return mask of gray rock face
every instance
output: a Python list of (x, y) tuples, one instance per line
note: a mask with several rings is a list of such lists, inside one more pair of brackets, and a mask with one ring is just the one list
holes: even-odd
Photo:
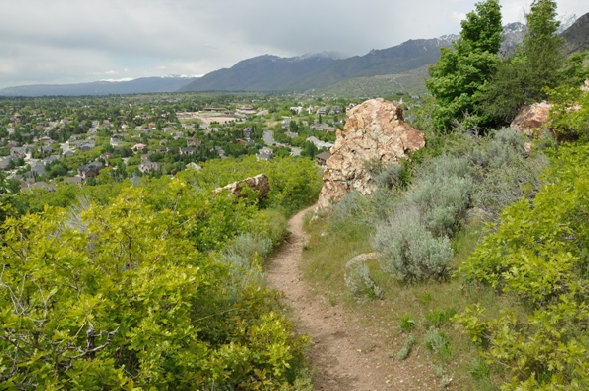
[(320, 194), (318, 204), (318, 210), (327, 209), (331, 202), (338, 202), (348, 192), (357, 191), (363, 194), (368, 194), (376, 190), (376, 185), (371, 175), (365, 168), (367, 161), (377, 160), (385, 165), (408, 158), (407, 152), (417, 150), (425, 146), (425, 134), (411, 127), (404, 122), (401, 106), (396, 103), (379, 98), (369, 100), (349, 110), (347, 114), (347, 120), (343, 131), (337, 131), (335, 145), (330, 149), (331, 155), (327, 161), (324, 176), (324, 185)]

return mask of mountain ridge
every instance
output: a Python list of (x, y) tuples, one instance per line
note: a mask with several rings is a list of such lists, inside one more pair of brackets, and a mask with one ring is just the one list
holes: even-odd
[(180, 77), (157, 77), (143, 77), (125, 81), (98, 81), (81, 83), (63, 84), (38, 84), (8, 87), (0, 89), (0, 96), (21, 96), (25, 97), (48, 96), (73, 96), (96, 95), (110, 95), (144, 93), (174, 92), (189, 82), (194, 78)]
[[(257, 92), (277, 91), (281, 92), (304, 91), (315, 89), (323, 89), (349, 79), (388, 75), (400, 75), (437, 62), (440, 55), (440, 48), (450, 46), (460, 36), (452, 34), (430, 39), (412, 39), (387, 49), (373, 49), (364, 55), (342, 58), (329, 51), (287, 58), (266, 54), (240, 61), (232, 66), (218, 69), (199, 77), (147, 77), (118, 82), (103, 81), (69, 84), (41, 84), (7, 87), (0, 90), (0, 96), (57, 96), (107, 95), (168, 92), (242, 91)], [(561, 26), (564, 30), (561, 34), (565, 41), (565, 51), (569, 54), (589, 49), (589, 12), (571, 23), (574, 17), (568, 17)], [(508, 57), (522, 41), (527, 27), (518, 22), (505, 25), (503, 31), (505, 38), (499, 54)]]

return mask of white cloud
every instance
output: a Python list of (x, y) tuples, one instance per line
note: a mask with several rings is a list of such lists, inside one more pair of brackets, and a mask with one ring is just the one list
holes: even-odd
[[(475, 0), (414, 0), (410, 1), (370, 0), (363, 3), (350, 0), (301, 0), (294, 2), (271, 0), (124, 0), (99, 0), (91, 2), (84, 0), (1, 0), (0, 22), (0, 87), (32, 82), (88, 81), (107, 70), (113, 70), (112, 77), (136, 77), (163, 74), (202, 74), (223, 67), (228, 67), (241, 60), (264, 54), (291, 56), (317, 52), (332, 51), (348, 55), (362, 55), (373, 49), (387, 48), (409, 39), (434, 37), (460, 31), (459, 20), (474, 8)], [(502, 0), (505, 22), (521, 20), (531, 0)], [(587, 0), (565, 0), (559, 2), (559, 12), (583, 14), (589, 10)]]

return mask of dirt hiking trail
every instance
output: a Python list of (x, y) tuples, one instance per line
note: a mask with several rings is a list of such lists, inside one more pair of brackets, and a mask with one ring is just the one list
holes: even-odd
[(344, 391), (417, 390), (437, 390), (436, 380), (430, 368), (424, 364), (419, 364), (413, 360), (400, 361), (390, 357), (392, 347), (390, 334), (383, 325), (371, 325), (368, 319), (357, 319), (360, 315), (344, 308), (341, 304), (331, 305), (324, 296), (313, 291), (311, 286), (303, 279), (303, 275), (299, 268), (303, 247), (308, 239), (302, 228), (304, 215), (315, 208), (312, 206), (299, 212), (289, 220), (288, 229), (290, 234), (272, 258), (268, 260), (266, 271), (269, 282), (278, 289), (284, 292), (286, 302), (293, 310), (293, 319), (297, 325), (299, 332), (309, 334), (313, 341), (310, 350), (310, 356), (315, 373), (314, 380), (315, 390)]

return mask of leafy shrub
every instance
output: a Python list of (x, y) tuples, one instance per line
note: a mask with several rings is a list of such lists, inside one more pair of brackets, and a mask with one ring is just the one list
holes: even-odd
[(497, 231), (486, 237), (469, 259), (460, 266), (459, 271), (468, 280), (476, 280), (489, 285), (500, 292), (509, 292), (521, 298), (530, 310), (523, 315), (506, 310), (496, 317), (485, 317), (485, 309), (478, 306), (470, 307), (455, 320), (464, 327), (474, 342), (488, 348), (481, 351), (482, 356), (492, 364), (498, 364), (507, 371), (509, 382), (503, 385), (504, 390), (529, 389), (584, 389), (589, 383), (589, 376), (586, 369), (586, 349), (588, 342), (589, 311), (587, 305), (587, 285), (589, 257), (589, 230), (587, 222), (589, 218), (589, 144), (561, 146), (544, 178), (547, 182), (532, 201), (523, 199), (507, 207), (501, 216)]
[(423, 226), (419, 222), (413, 209), (402, 213), (398, 213), (387, 221), (378, 226), (372, 242), (375, 249), (384, 254), (381, 267), (388, 272), (392, 273), (398, 280), (407, 281), (425, 280), (431, 278), (437, 279), (444, 278), (449, 270), (449, 263), (453, 256), (453, 251), (448, 237), (437, 238)]
[[(42, 389), (120, 389), (143, 388), (166, 389), (293, 389), (295, 383), (304, 383), (306, 339), (295, 335), (292, 325), (274, 310), (279, 307), (276, 295), (254, 279), (240, 276), (241, 285), (232, 284), (235, 275), (244, 270), (256, 272), (256, 262), (272, 248), (272, 238), (247, 234), (249, 217), (258, 216), (257, 206), (222, 197), (210, 201), (209, 194), (200, 195), (184, 181), (161, 178), (153, 190), (141, 187), (124, 189), (104, 206), (94, 202), (71, 209), (70, 216), (64, 208), (48, 207), (42, 212), (7, 218), (1, 229), (4, 246), (0, 247), (0, 322), (3, 326), (3, 337), (0, 341), (0, 388), (17, 389), (36, 387)], [(210, 218), (212, 229), (197, 231), (195, 226)], [(213, 249), (222, 249), (225, 263), (219, 262)], [(198, 242), (208, 251), (198, 252)]]
[(550, 100), (556, 103), (555, 107), (551, 110), (550, 117), (551, 125), (556, 131), (556, 137), (560, 140), (574, 140), (589, 141), (589, 92), (581, 92), (577, 86), (571, 87), (564, 86), (549, 91)]
[(399, 327), (400, 327), (402, 331), (407, 332), (411, 331), (415, 326), (415, 322), (411, 316), (409, 315), (405, 315), (400, 318), (399, 323)]
[(382, 291), (376, 284), (370, 276), (369, 267), (363, 262), (354, 262), (347, 268), (344, 277), (346, 285), (352, 294), (356, 296), (362, 296), (372, 298), (381, 297)]

